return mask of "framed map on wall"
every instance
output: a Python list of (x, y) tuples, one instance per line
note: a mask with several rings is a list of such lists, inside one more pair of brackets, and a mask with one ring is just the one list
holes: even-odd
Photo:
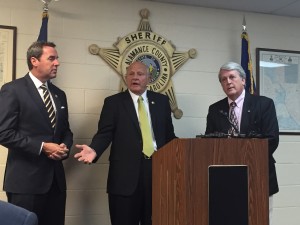
[(5, 83), (6, 83), (14, 79), (15, 79), (16, 73), (16, 39), (17, 29), (16, 27), (8, 26), (4, 26), (0, 25), (0, 87)]
[(300, 134), (300, 51), (293, 51), (261, 48), (257, 48), (256, 51), (257, 86), (258, 92), (261, 95), (269, 97), (273, 99), (275, 104), (279, 127), (280, 134)]

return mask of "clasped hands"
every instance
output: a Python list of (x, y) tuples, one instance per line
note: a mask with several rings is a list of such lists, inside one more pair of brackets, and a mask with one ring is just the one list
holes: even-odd
[(63, 143), (59, 144), (53, 143), (46, 143), (46, 141), (43, 145), (43, 147), (42, 151), (45, 153), (48, 158), (55, 160), (61, 160), (67, 157), (69, 150), (65, 144)]

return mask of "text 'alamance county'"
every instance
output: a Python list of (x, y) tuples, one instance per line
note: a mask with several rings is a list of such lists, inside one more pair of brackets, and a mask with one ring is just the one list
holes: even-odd
[(167, 43), (167, 41), (162, 37), (158, 35), (151, 32), (135, 32), (134, 34), (128, 35), (125, 39), (126, 43), (129, 44), (132, 42), (139, 40), (151, 40), (158, 43), (158, 44), (163, 45)]
[(152, 46), (148, 46), (144, 45), (145, 46), (139, 46), (135, 48), (131, 51), (127, 57), (128, 57), (126, 60), (126, 64), (130, 65), (137, 55), (141, 54), (142, 53), (149, 53), (157, 57), (161, 62), (161, 66), (167, 66), (168, 64), (167, 59), (164, 54), (165, 53), (162, 53), (160, 49), (154, 47), (154, 49)]

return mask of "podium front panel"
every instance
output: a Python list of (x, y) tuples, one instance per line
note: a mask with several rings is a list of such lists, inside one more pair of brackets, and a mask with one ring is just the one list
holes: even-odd
[(209, 225), (248, 225), (248, 166), (244, 165), (238, 165), (234, 166), (228, 165), (213, 165), (208, 167), (208, 175), (209, 179), (208, 184), (209, 192), (208, 196), (209, 214)]
[(153, 187), (152, 220), (154, 225), (209, 225), (209, 208), (208, 201), (209, 195), (208, 174), (208, 168), (213, 165), (246, 165), (248, 168), (248, 225), (268, 225), (269, 223), (268, 167), (268, 143), (266, 139), (249, 139), (227, 138), (195, 138), (193, 139), (175, 139), (154, 153), (152, 160), (153, 178)]

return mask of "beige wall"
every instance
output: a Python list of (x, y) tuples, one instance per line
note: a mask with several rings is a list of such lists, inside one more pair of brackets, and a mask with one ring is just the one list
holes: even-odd
[[(100, 111), (105, 97), (118, 92), (119, 82), (119, 76), (100, 58), (89, 54), (88, 49), (89, 44), (96, 44), (101, 47), (111, 48), (117, 39), (137, 29), (140, 20), (139, 11), (143, 8), (148, 8), (151, 14), (149, 18), (153, 31), (172, 41), (176, 46), (178, 51), (186, 51), (192, 48), (198, 49), (197, 59), (189, 60), (172, 78), (179, 107), (183, 110), (184, 116), (179, 120), (173, 119), (176, 133), (178, 137), (193, 137), (197, 134), (204, 133), (208, 106), (224, 96), (217, 79), (217, 71), (220, 65), (229, 60), (240, 62), (240, 37), (244, 13), (247, 21), (247, 28), (250, 36), (252, 57), (255, 63), (255, 48), (259, 47), (292, 50), (300, 50), (300, 19), (257, 14), (155, 3), (138, 0), (63, 0), (50, 4), (50, 14), (48, 34), (50, 40), (56, 42), (61, 62), (58, 77), (54, 82), (65, 91), (68, 97), (71, 127), (75, 136), (75, 143), (89, 143), (96, 130)], [(108, 166), (108, 150), (96, 165), (87, 166), (77, 163), (72, 157), (65, 162), (68, 186), (67, 214), (66, 225), (109, 225), (109, 219), (106, 190), (106, 182)], [(299, 136), (280, 136), (280, 145), (275, 155), (277, 162), (278, 176), (281, 192), (274, 197), (274, 225), (300, 225), (300, 219), (300, 164), (300, 140)], [(17, 76), (22, 77), (27, 71), (25, 56), (26, 49), (37, 37), (41, 23), (42, 4), (38, 0), (23, 0), (21, 6), (19, 0), (0, 0), (0, 24), (16, 26), (18, 30), (17, 45)], [(0, 185), (2, 185), (6, 154), (6, 150), (0, 149)], [(6, 200), (5, 194), (0, 191), (0, 198)]]

